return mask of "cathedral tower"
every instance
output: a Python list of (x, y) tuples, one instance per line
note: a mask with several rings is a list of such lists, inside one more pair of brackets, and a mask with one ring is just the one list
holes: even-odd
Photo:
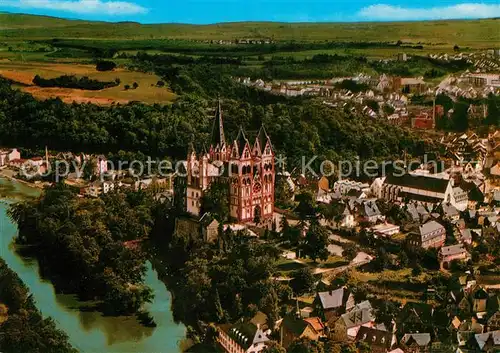
[(243, 223), (256, 221), (265, 222), (272, 219), (274, 208), (274, 185), (275, 177), (274, 154), (271, 141), (264, 127), (261, 127), (254, 141), (251, 143), (241, 127), (236, 138), (231, 144), (226, 141), (224, 130), (221, 105), (219, 100), (216, 112), (211, 137), (211, 144), (209, 150), (197, 154), (191, 144), (188, 152), (187, 167), (187, 211), (200, 217), (200, 201), (204, 191), (210, 187), (210, 183), (217, 181), (227, 184), (229, 197), (230, 217), (235, 220)]

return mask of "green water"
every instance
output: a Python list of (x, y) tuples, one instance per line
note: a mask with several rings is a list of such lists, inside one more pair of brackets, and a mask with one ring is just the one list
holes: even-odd
[(85, 304), (77, 301), (73, 296), (56, 294), (52, 285), (49, 281), (44, 280), (39, 276), (38, 265), (35, 260), (20, 257), (15, 251), (11, 241), (18, 230), (6, 215), (8, 203), (20, 198), (30, 196), (36, 196), (39, 191), (18, 183), (0, 179), (0, 197), (4, 200), (0, 205), (0, 256), (5, 260), (12, 270), (16, 272), (32, 293), (38, 307), (45, 316), (51, 316), (56, 322), (58, 327), (67, 333), (73, 346), (83, 353), (175, 353), (180, 352), (179, 343), (185, 336), (185, 326), (174, 323), (170, 307), (171, 297), (164, 284), (157, 277), (156, 273), (149, 263), (145, 282), (154, 290), (155, 300), (146, 306), (157, 324), (157, 328), (147, 328), (139, 324), (135, 317), (105, 317), (98, 312), (86, 309)]

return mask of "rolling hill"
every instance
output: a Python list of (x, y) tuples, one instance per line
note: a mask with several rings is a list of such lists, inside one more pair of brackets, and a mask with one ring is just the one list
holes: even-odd
[(456, 45), (477, 48), (500, 47), (500, 19), (405, 22), (320, 23), (241, 22), (204, 25), (174, 24), (142, 24), (131, 22), (96, 22), (77, 20), (70, 20), (52, 17), (20, 14), (0, 13), (0, 40), (5, 41), (36, 40), (59, 38), (134, 40), (147, 39), (217, 40), (230, 40), (246, 38), (310, 42), (326, 41), (393, 42), (400, 40), (404, 42), (419, 43), (429, 45)]

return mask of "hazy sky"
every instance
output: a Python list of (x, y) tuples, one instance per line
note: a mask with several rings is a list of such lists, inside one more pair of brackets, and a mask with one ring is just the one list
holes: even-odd
[(332, 21), (369, 21), (474, 18), (500, 17), (500, 0), (476, 0), (479, 2), (460, 2), (456, 0), (378, 0), (323, 0), (183, 0), (179, 1), (163, 0), (0, 0), (0, 11), (18, 12), (36, 14), (44, 14), (59, 17), (117, 21), (136, 21), (146, 23), (173, 22), (204, 24), (208, 23), (234, 21), (278, 21), (301, 22)]

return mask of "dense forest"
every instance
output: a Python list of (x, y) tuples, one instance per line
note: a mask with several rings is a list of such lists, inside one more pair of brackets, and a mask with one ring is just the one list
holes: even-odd
[[(267, 58), (262, 55), (255, 57), (221, 56), (202, 56), (195, 58), (186, 55), (158, 54), (153, 55), (141, 52), (129, 58), (134, 61), (133, 67), (145, 70), (154, 70), (161, 76), (161, 72), (170, 73), (170, 80), (172, 77), (171, 73), (178, 73), (196, 79), (195, 75), (197, 68), (202, 67), (212, 72), (212, 76), (209, 80), (234, 77), (249, 77), (253, 79), (262, 79), (266, 81), (292, 79), (292, 80), (301, 79), (311, 80), (316, 79), (330, 79), (334, 77), (343, 77), (361, 73), (379, 75), (383, 73), (400, 76), (424, 76), (428, 78), (435, 78), (471, 68), (471, 64), (464, 60), (445, 61), (422, 56), (414, 56), (406, 61), (384, 60), (368, 60), (365, 56), (331, 54), (317, 54), (309, 58), (301, 59), (285, 53), (277, 54)], [(203, 82), (198, 83), (206, 87), (210, 85)]]
[(186, 55), (211, 56), (232, 56), (237, 57), (262, 54), (271, 54), (279, 52), (295, 52), (313, 50), (346, 49), (388, 49), (401, 48), (402, 51), (406, 48), (417, 49), (423, 49), (423, 45), (414, 45), (409, 43), (397, 42), (378, 42), (372, 41), (368, 42), (356, 41), (358, 42), (336, 41), (310, 42), (284, 41), (269, 43), (262, 43), (259, 45), (239, 43), (239, 45), (225, 46), (213, 43), (206, 43), (181, 40), (152, 39), (146, 40), (105, 40), (71, 39), (54, 39), (41, 42), (57, 48), (64, 48), (77, 49), (99, 58), (113, 58), (119, 51), (128, 50), (152, 50), (181, 53)]
[(36, 308), (34, 300), (26, 287), (16, 273), (11, 270), (6, 264), (4, 260), (0, 258), (0, 325), (2, 333), (0, 335), (0, 346), (3, 353), (77, 353), (76, 349), (72, 348), (65, 333), (57, 329), (53, 320), (49, 318), (44, 318), (38, 309)]
[(156, 204), (148, 194), (141, 192), (111, 192), (98, 199), (80, 198), (66, 186), (59, 183), (45, 191), (40, 198), (15, 204), (9, 209), (9, 216), (18, 224), (19, 232), (16, 242), (23, 245), (29, 245), (33, 255), (38, 259), (42, 272), (52, 280), (57, 290), (68, 293), (77, 293), (82, 300), (98, 300), (101, 304), (99, 309), (109, 314), (132, 314), (141, 309), (142, 304), (152, 299), (152, 291), (142, 284), (146, 269), (145, 262), (147, 257), (141, 251), (125, 247), (124, 242), (132, 240), (142, 240), (148, 236), (153, 224), (152, 208)]
[(242, 233), (219, 229), (220, 234), (217, 246), (211, 246), (194, 234), (187, 235), (174, 233), (173, 227), (176, 214), (173, 210), (164, 210), (169, 216), (158, 223), (153, 232), (154, 245), (153, 249), (154, 257), (162, 264), (155, 269), (173, 283), (170, 287), (174, 294), (173, 309), (175, 318), (198, 328), (201, 322), (232, 322), (244, 316), (253, 316), (257, 310), (263, 310), (273, 321), (279, 318), (279, 304), (291, 298), (291, 291), (289, 287), (271, 279), (276, 270), (275, 266), (281, 252), (272, 245), (264, 244), (246, 236)]
[[(58, 99), (38, 101), (30, 95), (12, 89), (6, 81), (0, 81), (0, 121), (3, 127), (0, 133), (1, 145), (53, 149), (102, 153), (137, 152), (159, 158), (167, 157), (176, 160), (185, 158), (188, 142), (193, 140), (198, 148), (208, 143), (213, 117), (214, 100), (202, 98), (189, 94), (169, 106), (150, 106), (143, 104), (114, 105), (110, 107), (101, 107), (90, 104), (65, 104)], [(378, 120), (372, 120), (340, 110), (331, 108), (315, 100), (300, 105), (279, 103), (269, 104), (251, 104), (244, 100), (223, 99), (223, 106), (225, 127), (229, 138), (234, 138), (240, 125), (249, 133), (256, 132), (263, 123), (272, 140), (276, 152), (288, 157), (292, 167), (300, 164), (302, 156), (310, 158), (317, 154), (319, 160), (326, 158), (335, 161), (359, 156), (363, 159), (379, 157), (384, 158), (399, 156), (404, 150), (413, 155), (422, 154), (425, 148), (424, 143), (403, 129)], [(214, 83), (209, 92), (215, 92), (224, 82), (214, 79), (206, 84)], [(199, 68), (198, 73), (202, 75), (203, 69)]]
[(36, 75), (33, 80), (34, 84), (41, 87), (53, 87), (70, 88), (90, 90), (99, 90), (116, 86), (120, 83), (119, 79), (112, 81), (102, 81), (91, 79), (86, 76), (79, 78), (73, 75), (65, 75), (54, 78), (49, 79), (43, 78), (38, 75)]

